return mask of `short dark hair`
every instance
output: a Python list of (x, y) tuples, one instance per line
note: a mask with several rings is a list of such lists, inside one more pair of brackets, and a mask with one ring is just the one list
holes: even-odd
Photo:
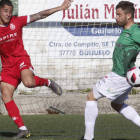
[(128, 1), (122, 1), (118, 3), (116, 7), (116, 9), (121, 8), (122, 8), (122, 9), (125, 13), (126, 14), (130, 13), (133, 19), (134, 19), (135, 10), (134, 5), (134, 4)]
[(0, 8), (3, 7), (4, 7), (4, 5), (12, 6), (13, 8), (13, 5), (11, 1), (9, 0), (1, 0), (0, 3)]

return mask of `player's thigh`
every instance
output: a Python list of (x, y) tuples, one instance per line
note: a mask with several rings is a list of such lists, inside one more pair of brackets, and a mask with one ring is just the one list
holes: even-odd
[(129, 99), (128, 96), (128, 95), (130, 92), (132, 88), (131, 86), (130, 88), (128, 88), (125, 92), (115, 99), (111, 101), (111, 105), (113, 109), (114, 109), (118, 112), (119, 112), (123, 105), (125, 100)]
[(97, 101), (94, 96), (93, 91), (92, 89), (88, 94), (87, 97), (87, 101)]
[(16, 88), (12, 85), (4, 82), (1, 82), (0, 84), (2, 96), (2, 101), (3, 99), (4, 103), (6, 103), (12, 100), (13, 100), (13, 94)]
[(100, 94), (95, 85), (93, 88), (94, 89), (90, 91), (92, 92), (88, 93), (87, 97), (87, 101), (96, 101), (101, 98), (104, 97), (104, 96)]
[(34, 87), (35, 85), (34, 75), (33, 71), (32, 71), (29, 69), (25, 69), (21, 71), (21, 80), (25, 86), (30, 87)]

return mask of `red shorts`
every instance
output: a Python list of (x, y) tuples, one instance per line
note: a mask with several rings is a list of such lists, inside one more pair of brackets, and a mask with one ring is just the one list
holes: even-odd
[(29, 69), (33, 71), (34, 69), (32, 65), (31, 66), (30, 58), (22, 58), (24, 59), (19, 59), (19, 62), (17, 59), (17, 64), (12, 67), (6, 67), (2, 68), (2, 70), (0, 76), (0, 81), (7, 83), (14, 86), (16, 89), (19, 84), (20, 84), (21, 80), (21, 71), (25, 69)]

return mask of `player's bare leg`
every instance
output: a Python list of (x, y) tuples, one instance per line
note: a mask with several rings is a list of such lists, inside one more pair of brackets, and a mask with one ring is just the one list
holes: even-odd
[[(3, 82), (1, 82), (0, 87), (1, 85), (2, 99), (3, 101), (10, 117), (11, 117), (18, 127), (19, 127), (20, 133), (22, 132), (22, 135), (19, 135), (19, 132), (16, 137), (15, 135), (15, 138), (21, 138), (23, 136), (28, 137), (26, 136), (30, 136), (30, 132), (29, 132), (24, 124), (19, 112), (19, 110), (15, 103), (13, 99), (13, 94), (15, 90), (15, 87), (7, 83)], [(25, 135), (25, 131), (28, 131), (28, 135), (26, 135), (27, 133)]]
[(13, 94), (15, 90), (15, 87), (7, 83), (3, 82), (0, 83), (2, 95), (2, 99), (5, 104), (11, 101), (12, 99), (13, 101)]
[(37, 76), (34, 76), (33, 72), (32, 71), (28, 69), (25, 69), (21, 71), (21, 79), (23, 83), (26, 87), (31, 88), (39, 86), (45, 86), (49, 87), (52, 91), (58, 95), (61, 95), (62, 94), (62, 90), (60, 86), (51, 79), (47, 79), (41, 78)]
[(111, 102), (111, 105), (113, 109), (117, 111), (117, 112), (121, 114), (126, 118), (134, 123), (140, 127), (140, 117), (136, 111), (133, 107), (129, 106), (128, 105), (124, 103), (120, 104), (114, 103), (116, 102)]
[(111, 102), (111, 107), (118, 112), (120, 111), (124, 103), (120, 104), (114, 103), (116, 102)]
[(98, 112), (97, 101), (94, 96), (93, 93), (93, 89), (87, 96), (86, 106), (85, 111), (85, 135), (80, 139), (83, 140), (94, 140), (94, 132), (95, 122), (98, 115)]

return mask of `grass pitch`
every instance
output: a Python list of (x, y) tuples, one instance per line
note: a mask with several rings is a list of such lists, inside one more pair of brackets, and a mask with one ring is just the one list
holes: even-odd
[[(85, 128), (84, 123), (84, 115), (82, 114), (71, 115), (65, 114), (67, 115), (23, 115), (22, 117), (25, 124), (31, 132), (31, 137), (28, 138), (28, 140), (36, 139), (37, 140), (79, 140), (84, 133)], [(98, 115), (95, 128), (95, 140), (140, 140), (140, 128), (128, 120), (123, 117), (122, 115), (118, 114), (108, 114), (104, 115)], [(18, 132), (18, 128), (17, 127), (8, 115), (1, 115), (0, 118), (0, 140), (2, 139), (9, 140)], [(26, 140), (26, 138), (23, 138), (23, 140)]]

